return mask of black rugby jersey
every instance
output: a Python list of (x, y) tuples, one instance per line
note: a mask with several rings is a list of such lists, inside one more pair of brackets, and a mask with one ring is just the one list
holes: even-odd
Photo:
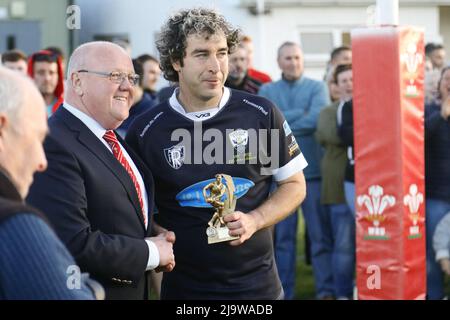
[(281, 181), (302, 170), (307, 164), (293, 135), (281, 112), (267, 99), (239, 91), (224, 88), (224, 93), (218, 108), (187, 114), (176, 99), (177, 92), (168, 100), (139, 117), (130, 127), (126, 140), (135, 149), (152, 171), (155, 182), (155, 199), (159, 212), (157, 216), (158, 223), (177, 234), (174, 249), (176, 267), (172, 272), (164, 274), (161, 299), (275, 299), (280, 295), (281, 287), (275, 265), (271, 232), (268, 228), (260, 230), (240, 246), (230, 246), (227, 242), (208, 244), (206, 232), (207, 224), (215, 210), (203, 197), (202, 190), (209, 183), (215, 180), (215, 175), (221, 173), (233, 176), (237, 201), (236, 210), (246, 213), (256, 208), (266, 200), (273, 180)]

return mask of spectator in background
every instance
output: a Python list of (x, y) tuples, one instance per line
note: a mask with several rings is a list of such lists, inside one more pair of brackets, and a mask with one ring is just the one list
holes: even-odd
[(346, 203), (344, 191), (344, 181), (345, 169), (347, 161), (346, 148), (337, 133), (337, 115), (338, 107), (352, 98), (352, 68), (351, 64), (339, 65), (335, 68), (334, 81), (340, 93), (340, 100), (321, 110), (319, 117), (316, 135), (317, 141), (324, 147), (325, 151), (321, 164), (322, 187), (321, 192), (321, 202), (327, 211), (328, 217), (323, 228), (324, 232), (323, 237), (328, 240), (324, 242), (329, 244), (332, 255), (330, 267), (333, 271), (334, 295), (337, 299), (351, 299), (353, 295), (353, 282), (355, 263), (355, 220), (352, 212)]
[(80, 279), (80, 288), (70, 288), (68, 279), (70, 268), (76, 267), (75, 261), (53, 231), (42, 213), (24, 203), (35, 172), (46, 170), (47, 162), (42, 145), (48, 131), (44, 101), (32, 82), (27, 78), (4, 68), (0, 67), (0, 176), (0, 300), (9, 299), (31, 300), (38, 299), (93, 299), (92, 292), (88, 289), (85, 279)]
[(156, 98), (157, 88), (157, 84), (161, 75), (161, 71), (159, 66), (159, 62), (156, 58), (152, 56), (147, 54), (143, 54), (135, 59), (142, 65), (143, 72), (142, 73), (142, 83), (141, 87), (145, 90), (144, 91), (151, 95), (154, 100)]
[(335, 84), (334, 73), (332, 70), (336, 71), (334, 67), (331, 67), (330, 72), (328, 72), (326, 76), (325, 81), (327, 85), (331, 102), (339, 102), (340, 100), (340, 94), (339, 89), (336, 83)]
[(44, 50), (52, 52), (52, 53), (61, 58), (61, 62), (63, 70), (65, 71), (66, 69), (66, 63), (64, 53), (62, 49), (58, 47), (54, 46), (50, 46), (44, 49)]
[(439, 44), (432, 43), (428, 43), (425, 47), (426, 60), (425, 77), (424, 81), (425, 91), (425, 103), (430, 104), (434, 102), (438, 99), (439, 92), (438, 91), (438, 83), (441, 75), (441, 71), (445, 64), (445, 50), (443, 46)]
[(352, 61), (352, 52), (350, 47), (346, 46), (341, 46), (336, 48), (331, 52), (330, 59), (330, 65), (335, 66), (343, 64), (350, 64)]
[(425, 170), (426, 192), (426, 223), (427, 267), (427, 299), (438, 299), (444, 298), (443, 275), (442, 271), (436, 260), (436, 253), (433, 249), (433, 238), (437, 225), (448, 211), (450, 211), (450, 94), (450, 66), (442, 69), (441, 75), (438, 86), (439, 90), (439, 96), (437, 101), (425, 106)]
[(1, 59), (2, 65), (7, 68), (13, 70), (21, 72), (21, 73), (26, 75), (27, 73), (27, 57), (25, 53), (17, 49), (15, 49), (6, 52), (2, 54)]
[(227, 80), (224, 86), (234, 89), (245, 91), (256, 95), (262, 83), (248, 75), (248, 52), (241, 43), (229, 57), (229, 72)]
[(326, 71), (324, 78), (327, 84), (329, 93), (330, 94), (330, 98), (332, 102), (340, 100), (339, 94), (340, 96), (339, 89), (335, 86), (337, 86), (334, 80), (334, 73), (336, 66), (346, 64), (352, 64), (352, 52), (350, 47), (346, 46), (341, 46), (333, 49), (330, 55), (330, 60), (328, 63)]
[(121, 124), (117, 131), (124, 138), (130, 125), (137, 117), (145, 112), (150, 109), (158, 103), (156, 96), (144, 91), (143, 85), (144, 73), (144, 69), (142, 64), (139, 59), (133, 59), (133, 66), (136, 74), (139, 75), (139, 84), (133, 87), (134, 94), (133, 95), (133, 104), (130, 109), (128, 118)]
[[(277, 105), (283, 113), (292, 131), (296, 141), (302, 146), (302, 150), (309, 165), (304, 170), (308, 192), (302, 205), (302, 209), (305, 219), (308, 235), (311, 242), (311, 257), (316, 284), (317, 298), (327, 298), (334, 294), (332, 279), (331, 260), (331, 251), (327, 250), (328, 246), (323, 243), (323, 227), (327, 218), (320, 201), (321, 178), (320, 169), (321, 149), (314, 137), (320, 110), (329, 104), (328, 94), (324, 83), (306, 77), (303, 73), (304, 67), (302, 49), (294, 42), (284, 42), (278, 50), (278, 65), (282, 72), (282, 79), (272, 83), (264, 84), (259, 91), (259, 95), (267, 98)], [(284, 288), (286, 299), (293, 299), (295, 284), (297, 220), (298, 221), (297, 211), (275, 225), (275, 254), (278, 271)]]
[(354, 153), (353, 110), (353, 102), (354, 101), (350, 100), (338, 106), (337, 116), (338, 134), (342, 141), (346, 147), (347, 153), (347, 162), (345, 170), (344, 185), (344, 190), (347, 204), (355, 216), (355, 190), (354, 167)]
[(435, 258), (440, 265), (442, 270), (446, 275), (450, 276), (450, 210), (440, 221), (436, 228), (435, 233), (433, 237), (433, 247), (436, 254)]
[(425, 96), (425, 105), (430, 104), (436, 101), (438, 97), (438, 84), (440, 77), (440, 70), (434, 69), (431, 61), (429, 57), (426, 57), (425, 64), (424, 86)]
[(29, 60), (28, 65), (28, 73), (31, 78), (33, 78), (35, 83), (42, 95), (46, 104), (48, 117), (50, 117), (58, 108), (63, 102), (64, 84), (64, 75), (63, 68), (60, 56), (49, 51), (43, 50), (32, 55)]
[(444, 67), (446, 63), (445, 56), (446, 58), (446, 53), (444, 48), (442, 44), (428, 43), (425, 47), (425, 53), (426, 55), (430, 60), (432, 64), (433, 69), (435, 69), (442, 70)]
[(240, 42), (246, 49), (248, 53), (248, 75), (253, 78), (261, 82), (262, 83), (267, 83), (272, 81), (270, 76), (267, 74), (261, 71), (254, 69), (253, 62), (254, 64), (254, 49), (253, 42), (251, 37), (247, 35), (245, 35), (241, 37)]

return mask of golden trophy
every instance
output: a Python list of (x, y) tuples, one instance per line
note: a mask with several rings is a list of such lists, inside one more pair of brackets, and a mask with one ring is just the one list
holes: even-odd
[[(206, 231), (208, 238), (208, 244), (234, 240), (240, 238), (237, 236), (230, 236), (228, 227), (226, 225), (223, 219), (224, 216), (235, 211), (236, 202), (236, 198), (234, 194), (234, 184), (231, 176), (223, 174), (217, 174), (215, 181), (210, 183), (203, 188), (203, 194), (205, 201), (213, 206), (216, 210), (212, 218), (208, 223), (208, 227)], [(221, 181), (225, 178), (226, 184)], [(224, 195), (227, 197), (222, 201)]]

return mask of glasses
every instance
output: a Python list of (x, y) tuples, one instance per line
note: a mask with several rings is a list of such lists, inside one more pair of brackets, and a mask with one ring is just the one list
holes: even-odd
[(132, 73), (128, 74), (123, 72), (114, 71), (109, 73), (103, 72), (94, 71), (86, 70), (80, 70), (77, 72), (82, 73), (90, 73), (98, 75), (109, 78), (111, 81), (117, 84), (122, 84), (126, 77), (132, 86), (136, 86), (139, 82), (140, 76), (136, 74), (132, 74)]

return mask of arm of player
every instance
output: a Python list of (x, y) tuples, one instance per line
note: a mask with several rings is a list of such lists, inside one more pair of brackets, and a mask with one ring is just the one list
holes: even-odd
[(238, 235), (240, 238), (229, 243), (235, 246), (243, 243), (250, 238), (253, 234), (259, 230), (273, 225), (282, 220), (296, 209), (304, 199), (306, 195), (306, 184), (303, 172), (298, 172), (286, 179), (278, 182), (278, 188), (267, 200), (256, 209), (251, 211), (246, 214), (242, 212), (237, 211), (224, 217), (224, 221), (226, 222), (229, 229), (229, 234), (234, 236)]

